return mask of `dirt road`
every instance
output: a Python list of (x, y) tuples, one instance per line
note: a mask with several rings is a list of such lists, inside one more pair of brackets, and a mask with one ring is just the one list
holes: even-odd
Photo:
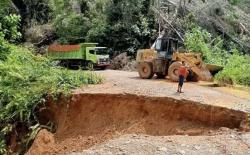
[[(77, 90), (76, 93), (91, 93), (96, 94), (94, 93), (113, 94), (134, 94), (146, 96), (164, 97), (168, 97), (180, 100), (184, 99), (189, 100), (195, 101), (200, 103), (224, 107), (237, 110), (243, 111), (250, 112), (250, 100), (241, 98), (225, 91), (221, 91), (216, 89), (216, 88), (200, 86), (199, 83), (195, 83), (189, 82), (185, 83), (184, 88), (184, 94), (176, 93), (177, 87), (177, 83), (170, 82), (169, 80), (163, 79), (156, 79), (156, 78), (148, 80), (144, 80), (140, 79), (137, 72), (116, 71), (112, 70), (107, 70), (105, 71), (97, 71), (96, 73), (101, 75), (106, 78), (105, 83), (101, 85), (90, 86), (86, 89)], [(250, 97), (250, 92), (246, 93)]]
[(246, 155), (250, 154), (249, 143), (250, 145), (250, 134), (240, 135), (236, 133), (232, 133), (228, 134), (221, 134), (214, 136), (198, 136), (194, 137), (182, 136), (157, 137), (143, 135), (126, 135), (116, 139), (110, 141), (103, 144), (84, 151), (80, 153), (73, 153), (70, 155), (222, 155), (232, 155), (230, 154), (239, 155)]
[(131, 72), (107, 70), (107, 71), (96, 71), (106, 79), (104, 83), (100, 85), (90, 85), (74, 91), (72, 99), (61, 100), (56, 103), (52, 102), (48, 104), (49, 113), (47, 113), (51, 120), (57, 124), (56, 133), (52, 134), (44, 130), (40, 132), (27, 155), (58, 154), (86, 155), (105, 154), (121, 154), (126, 155), (135, 154), (178, 154), (182, 155), (187, 154), (250, 154), (250, 134), (243, 131), (242, 129), (247, 129), (250, 125), (248, 118), (250, 109), (250, 100), (241, 98), (237, 96), (213, 88), (201, 86), (197, 83), (186, 83), (184, 88), (185, 94), (180, 94), (176, 93), (176, 84), (166, 80), (153, 79), (149, 80), (143, 80), (139, 78), (136, 72)]

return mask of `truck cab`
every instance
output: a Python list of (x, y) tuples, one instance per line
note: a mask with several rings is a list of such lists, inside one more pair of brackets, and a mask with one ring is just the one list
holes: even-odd
[(87, 48), (86, 51), (86, 60), (92, 61), (94, 66), (87, 66), (90, 67), (95, 67), (99, 68), (104, 69), (108, 66), (110, 65), (110, 60), (109, 51), (107, 47), (94, 47), (90, 48)]

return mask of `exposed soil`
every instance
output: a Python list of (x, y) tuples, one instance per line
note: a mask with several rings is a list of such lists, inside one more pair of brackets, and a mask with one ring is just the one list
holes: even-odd
[[(106, 71), (98, 71), (97, 73), (105, 77), (106, 81), (100, 85), (84, 87), (75, 91), (71, 100), (62, 99), (57, 103), (49, 102), (47, 108), (40, 116), (45, 122), (50, 120), (56, 123), (56, 133), (52, 134), (45, 130), (41, 130), (27, 154), (32, 155), (55, 154), (129, 154), (193, 154), (194, 151), (197, 154), (249, 154), (250, 150), (249, 134), (243, 132), (250, 131), (250, 101), (222, 90), (214, 89), (210, 87), (205, 87), (195, 83), (184, 83), (184, 94), (176, 93), (176, 83), (172, 83), (165, 79), (161, 80), (154, 78), (150, 80), (143, 80), (138, 78), (138, 73), (134, 72), (115, 71), (110, 70)], [(173, 142), (165, 143), (169, 138), (173, 139)], [(191, 147), (182, 147), (181, 141), (186, 146)], [(183, 140), (176, 143), (179, 139)], [(242, 141), (242, 137), (246, 139)]]
[(52, 119), (56, 121), (57, 129), (55, 136), (43, 130), (39, 133), (33, 145), (27, 154), (31, 155), (36, 154), (65, 154), (73, 152), (78, 152), (89, 148), (94, 145), (99, 144), (108, 140), (120, 137), (121, 135), (132, 134), (143, 134), (155, 136), (178, 135), (210, 135), (215, 133), (221, 127), (227, 127), (232, 129), (236, 128), (240, 128), (241, 122), (246, 118), (246, 114), (243, 112), (232, 110), (226, 108), (204, 105), (192, 101), (184, 100), (179, 100), (163, 97), (146, 97), (133, 95), (101, 94), (78, 94), (73, 97), (71, 101), (65, 101), (58, 103), (50, 103), (49, 106), (54, 113), (53, 117)]

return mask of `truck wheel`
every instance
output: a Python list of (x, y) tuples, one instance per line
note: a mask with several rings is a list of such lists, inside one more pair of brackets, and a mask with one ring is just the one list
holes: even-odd
[(162, 74), (162, 73), (156, 73), (158, 79), (163, 79), (167, 76)]
[(152, 78), (154, 74), (153, 71), (153, 67), (152, 63), (146, 62), (142, 62), (144, 63), (140, 63), (138, 67), (138, 71), (141, 78), (146, 79), (150, 79)]
[(168, 70), (168, 74), (171, 80), (175, 82), (178, 82), (179, 80), (179, 75), (178, 71), (179, 73), (179, 69), (181, 65), (181, 63), (179, 62), (175, 62), (171, 64)]
[(64, 60), (62, 60), (59, 62), (59, 66), (61, 66), (67, 68), (69, 67), (69, 62)]
[(94, 66), (93, 62), (89, 61), (87, 64), (87, 69), (90, 70), (94, 70)]

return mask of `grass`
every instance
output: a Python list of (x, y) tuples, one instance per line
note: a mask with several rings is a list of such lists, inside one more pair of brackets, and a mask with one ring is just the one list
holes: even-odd
[(6, 60), (0, 62), (0, 154), (6, 153), (5, 144), (5, 138), (15, 127), (17, 123), (21, 123), (30, 128), (32, 133), (32, 126), (36, 125), (40, 122), (35, 121), (33, 109), (38, 106), (45, 103), (48, 96), (53, 96), (54, 100), (55, 99), (62, 95), (66, 96), (69, 95), (72, 89), (75, 89), (83, 85), (92, 84), (97, 84), (101, 83), (103, 79), (95, 74), (91, 72), (77, 71), (71, 71), (56, 66), (53, 62), (46, 58), (38, 55), (39, 56), (34, 55), (32, 52), (25, 48), (18, 46), (9, 45), (11, 53), (8, 55)]

